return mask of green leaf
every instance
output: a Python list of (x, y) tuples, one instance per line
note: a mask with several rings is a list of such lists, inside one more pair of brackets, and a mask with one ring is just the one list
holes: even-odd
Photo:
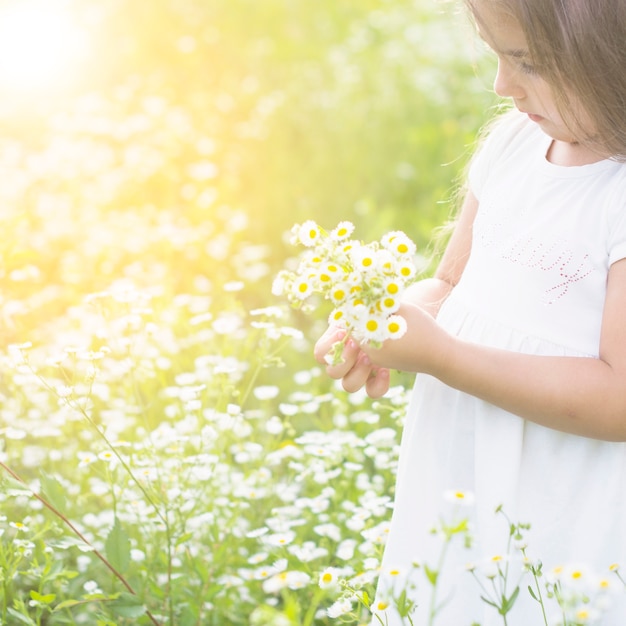
[(429, 566), (425, 564), (424, 566), (424, 570), (427, 577), (427, 578), (433, 587), (437, 584), (438, 576), (438, 571), (436, 570), (431, 569)]
[(26, 624), (29, 626), (36, 626), (36, 623), (29, 617), (11, 608), (8, 608), (8, 613), (22, 624)]
[(77, 600), (69, 599), (71, 600), (66, 600), (58, 604), (54, 607), (53, 612), (63, 610), (77, 605), (81, 603), (81, 601)]
[(65, 508), (66, 504), (65, 490), (56, 477), (53, 476), (41, 470), (40, 473), (40, 478), (41, 488), (44, 496), (55, 509), (61, 511)]
[(135, 618), (145, 614), (146, 608), (142, 601), (138, 596), (128, 593), (122, 593), (117, 599), (109, 603), (108, 606), (118, 615), (129, 618)]
[(176, 542), (176, 546), (180, 546), (182, 544), (186, 543), (189, 539), (193, 538), (194, 534), (193, 532), (189, 532), (182, 535), (178, 538)]
[(501, 610), (501, 615), (506, 615), (512, 608), (519, 594), (520, 590), (519, 586), (517, 586), (511, 596), (507, 600), (503, 595), (503, 604)]
[(106, 539), (105, 548), (107, 558), (113, 567), (119, 571), (123, 571), (128, 567), (130, 560), (130, 554), (131, 546), (130, 541), (124, 530), (118, 518), (116, 516), (114, 524)]
[(34, 590), (30, 590), (30, 595), (31, 599), (37, 602), (44, 604), (49, 604), (56, 599), (56, 594), (51, 593), (43, 595), (38, 592)]
[(500, 610), (500, 606), (491, 600), (482, 595), (480, 596), (481, 600), (482, 600), (489, 605), (495, 607), (496, 609)]
[(26, 495), (32, 496), (32, 491), (28, 485), (14, 478), (10, 475), (5, 473), (2, 479), (2, 485), (5, 490), (5, 494), (13, 496)]

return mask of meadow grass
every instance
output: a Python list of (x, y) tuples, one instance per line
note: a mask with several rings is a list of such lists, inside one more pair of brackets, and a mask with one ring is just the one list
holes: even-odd
[(83, 1), (70, 5), (94, 42), (87, 70), (72, 84), (47, 93), (2, 91), (0, 298), (0, 625), (175, 624), (180, 626), (358, 624), (366, 621), (390, 517), (398, 444), (411, 377), (396, 375), (391, 392), (380, 401), (347, 394), (328, 380), (312, 358), (312, 345), (324, 320), (309, 320), (271, 295), (272, 277), (292, 256), (284, 235), (294, 222), (311, 218), (331, 228), (340, 219), (352, 220), (365, 240), (403, 228), (427, 257), (433, 229), (451, 216), (455, 188), (479, 129), (495, 101), (488, 87), (490, 62), (476, 44), (463, 16), (449, 3), (388, 0), (201, 0)]

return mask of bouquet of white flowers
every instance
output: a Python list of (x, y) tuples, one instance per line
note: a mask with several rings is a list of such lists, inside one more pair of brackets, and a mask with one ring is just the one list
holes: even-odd
[[(406, 321), (397, 313), (403, 291), (416, 277), (414, 258), (416, 246), (402, 231), (392, 231), (383, 236), (380, 242), (364, 243), (350, 238), (355, 228), (351, 222), (342, 221), (330, 232), (325, 231), (312, 219), (300, 224), (295, 224), (291, 231), (291, 243), (307, 247), (299, 259), (299, 264), (295, 272), (282, 270), (275, 279), (272, 291), (274, 295), (286, 295), (291, 304), (299, 308), (312, 294), (322, 294), (334, 307), (329, 317), (329, 324), (346, 330), (346, 337), (353, 336), (357, 341), (379, 347), (386, 339), (397, 339), (406, 332)], [(338, 346), (330, 360), (335, 363), (339, 360), (342, 346)]]

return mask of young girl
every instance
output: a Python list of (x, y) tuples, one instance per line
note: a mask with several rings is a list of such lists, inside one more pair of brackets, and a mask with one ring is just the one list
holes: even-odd
[[(601, 626), (625, 626), (626, 604), (619, 579), (608, 568), (626, 567), (626, 167), (626, 4), (622, 0), (467, 0), (480, 35), (499, 58), (494, 90), (516, 106), (492, 130), (470, 166), (468, 191), (454, 232), (434, 278), (417, 283), (400, 311), (409, 325), (405, 337), (375, 350), (348, 342), (342, 364), (326, 368), (350, 393), (364, 386), (373, 398), (387, 391), (390, 368), (418, 373), (402, 439), (393, 517), (381, 571), (377, 604), (382, 624), (408, 624), (392, 606), (403, 588), (418, 606), (411, 619), (416, 626), (428, 624), (433, 607), (441, 626), (493, 625), (530, 626), (552, 623), (526, 589), (535, 584), (528, 574), (506, 619), (479, 597), (486, 594), (465, 569), (473, 558), (481, 572), (481, 558), (496, 564), (505, 556), (510, 527), (495, 510), (500, 505), (510, 520), (532, 524), (524, 539), (528, 558), (542, 561), (541, 588), (552, 571), (565, 577), (562, 587), (574, 589), (569, 623), (590, 623), (597, 608)], [(444, 495), (451, 492), (458, 501), (473, 499), (466, 511), (474, 540), (472, 549), (451, 542), (439, 579), (434, 606), (424, 566), (436, 570), (444, 541), (430, 529), (453, 512)], [(315, 353), (320, 363), (341, 332), (331, 327), (316, 344)], [(602, 586), (616, 589), (609, 606), (593, 606), (594, 595)], [(510, 595), (522, 570), (519, 558), (508, 563)]]

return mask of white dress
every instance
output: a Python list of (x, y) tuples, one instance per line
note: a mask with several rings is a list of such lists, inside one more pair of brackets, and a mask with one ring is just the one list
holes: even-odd
[[(398, 617), (391, 597), (406, 588), (418, 607), (411, 619), (415, 626), (428, 625), (433, 590), (425, 575), (424, 565), (436, 570), (444, 541), (430, 532), (437, 520), (470, 517), (474, 546), (467, 550), (459, 534), (449, 545), (437, 585), (436, 605), (445, 601), (433, 623), (440, 626), (503, 625), (503, 616), (479, 598), (483, 592), (466, 567), (472, 561), (490, 591), (491, 581), (483, 577), (499, 563), (509, 565), (508, 594), (515, 588), (522, 570), (520, 549), (512, 545), (508, 562), (506, 558), (509, 527), (503, 515), (493, 513), (500, 504), (510, 521), (532, 524), (525, 536), (527, 557), (543, 561), (543, 583), (554, 569), (573, 600), (587, 594), (591, 602), (573, 607), (582, 622), (612, 626), (626, 626), (625, 589), (609, 566), (619, 563), (626, 571), (626, 443), (606, 442), (559, 432), (524, 420), (472, 396), (457, 391), (428, 376), (418, 374), (402, 437), (393, 516), (383, 559), (377, 599), (378, 615), (389, 626), (411, 623)], [(470, 168), (470, 185), (479, 202), (470, 258), (461, 280), (441, 309), (437, 323), (468, 341), (529, 354), (597, 357), (607, 273), (611, 263), (626, 257), (626, 166), (610, 160), (578, 167), (559, 167), (545, 160), (551, 139), (523, 116), (511, 116), (491, 133)], [(520, 581), (520, 595), (507, 616), (507, 626), (532, 626), (545, 624), (540, 607), (526, 589), (534, 582), (528, 574)], [(548, 620), (561, 615), (554, 600), (547, 603)], [(459, 506), (473, 496), (472, 506)]]

